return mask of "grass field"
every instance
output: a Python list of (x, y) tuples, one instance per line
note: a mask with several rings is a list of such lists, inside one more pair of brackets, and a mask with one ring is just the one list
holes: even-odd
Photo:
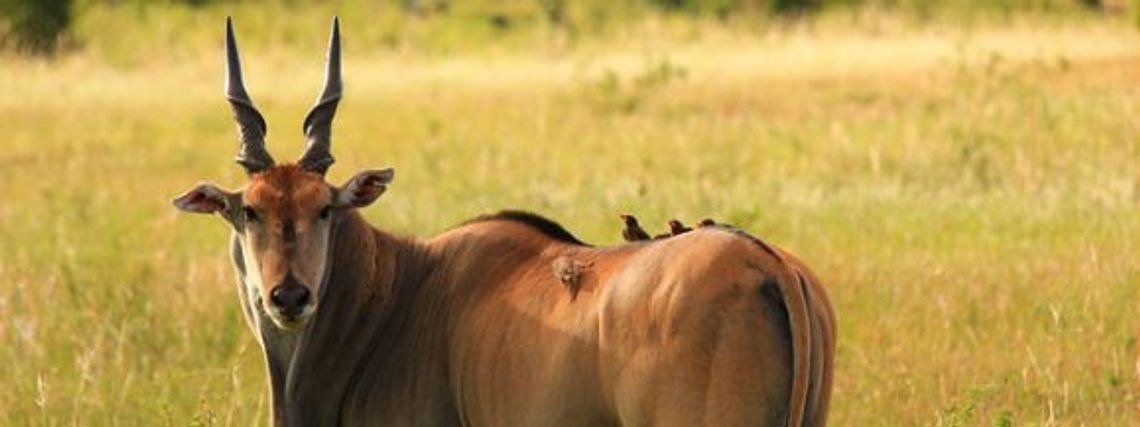
[[(578, 40), (525, 36), (464, 51), (447, 43), (396, 45), (348, 14), (343, 16), (347, 88), (334, 133), (334, 183), (363, 167), (390, 165), (397, 169), (397, 182), (367, 215), (377, 227), (427, 237), (474, 215), (508, 207), (546, 213), (589, 242), (612, 245), (620, 241), (618, 212), (632, 212), (659, 228), (672, 216), (690, 221), (709, 216), (737, 225), (800, 254), (829, 286), (841, 322), (832, 424), (838, 426), (1081, 426), (1129, 426), (1139, 422), (1135, 365), (1140, 264), (1140, 34), (1117, 18), (1025, 16), (955, 26), (952, 22), (918, 25), (903, 18), (871, 14), (858, 20), (836, 15), (759, 32), (647, 18), (616, 37)], [(118, 9), (98, 9), (79, 24), (87, 39), (84, 50), (50, 61), (0, 56), (0, 356), (0, 425), (262, 425), (267, 414), (260, 349), (241, 319), (225, 250), (227, 229), (219, 219), (179, 216), (168, 201), (202, 179), (237, 188), (245, 177), (232, 161), (237, 141), (221, 89), (221, 9), (194, 14), (160, 9), (144, 20)], [(319, 88), (327, 18), (282, 12), (281, 22), (241, 9), (235, 13), (245, 56), (247, 85), (269, 122), (269, 146), (279, 159), (294, 158), (301, 149), (300, 121)], [(129, 34), (162, 34), (131, 45)]]

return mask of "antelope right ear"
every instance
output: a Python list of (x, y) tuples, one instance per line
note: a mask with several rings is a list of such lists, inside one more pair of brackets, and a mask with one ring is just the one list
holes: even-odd
[(336, 201), (338, 206), (356, 208), (367, 206), (373, 202), (386, 191), (386, 187), (394, 180), (394, 171), (391, 167), (377, 170), (367, 170), (360, 172), (354, 176), (339, 189)]
[(180, 210), (189, 213), (203, 213), (208, 214), (225, 211), (228, 200), (237, 194), (218, 189), (214, 184), (203, 183), (173, 200), (173, 205)]

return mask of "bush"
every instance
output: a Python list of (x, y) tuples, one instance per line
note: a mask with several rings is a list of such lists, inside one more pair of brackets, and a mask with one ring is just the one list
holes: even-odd
[(74, 0), (6, 0), (0, 4), (0, 43), (6, 46), (14, 46), (18, 51), (36, 54), (52, 54), (56, 52), (61, 38), (72, 23)]

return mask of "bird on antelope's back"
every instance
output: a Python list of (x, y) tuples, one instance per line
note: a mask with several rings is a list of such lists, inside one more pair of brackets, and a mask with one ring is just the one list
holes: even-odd
[(620, 217), (625, 225), (622, 234), (623, 238), (628, 242), (633, 242), (650, 240), (650, 236), (640, 225), (635, 217), (629, 214), (621, 214)]
[(676, 236), (687, 232), (692, 231), (692, 228), (686, 227), (683, 223), (676, 219), (672, 219), (668, 221), (671, 236)]

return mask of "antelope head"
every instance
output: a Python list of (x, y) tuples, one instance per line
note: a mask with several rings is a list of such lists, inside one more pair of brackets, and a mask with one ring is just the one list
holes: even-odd
[(324, 87), (317, 101), (305, 118), (303, 128), (306, 139), (306, 150), (296, 163), (277, 165), (265, 146), (266, 123), (244, 88), (239, 57), (231, 20), (226, 21), (226, 76), (225, 95), (231, 106), (237, 125), (240, 146), (236, 160), (246, 171), (249, 180), (240, 190), (228, 191), (209, 183), (203, 183), (175, 199), (172, 203), (180, 210), (191, 213), (218, 214), (230, 225), (241, 250), (234, 260), (241, 268), (249, 306), (270, 318), (277, 327), (289, 331), (301, 330), (313, 316), (319, 305), (320, 292), (329, 274), (332, 236), (336, 220), (347, 211), (369, 205), (381, 195), (395, 175), (391, 168), (361, 171), (340, 187), (328, 183), (324, 175), (334, 161), (330, 151), (331, 126), (342, 92), (339, 29), (338, 21), (334, 18), (328, 51)]

